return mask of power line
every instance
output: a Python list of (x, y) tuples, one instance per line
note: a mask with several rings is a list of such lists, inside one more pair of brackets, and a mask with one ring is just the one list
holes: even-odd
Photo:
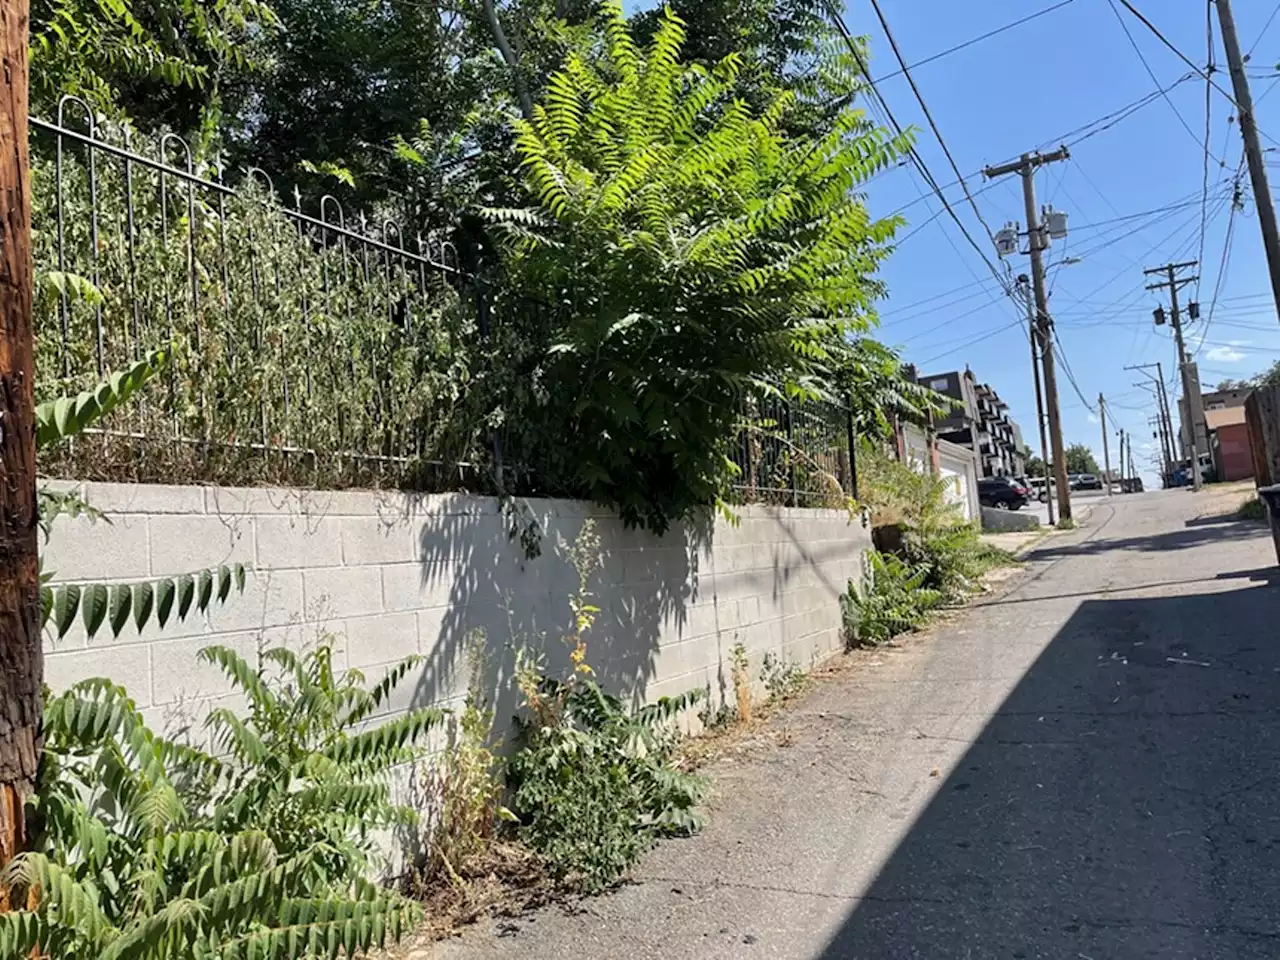
[(1201, 329), (1199, 341), (1193, 355), (1197, 354), (1204, 346), (1208, 330), (1213, 321), (1218, 299), (1227, 274), (1232, 248), (1235, 214), (1242, 205), (1242, 189), (1238, 179), (1242, 171), (1238, 169), (1236, 182), (1220, 263), (1207, 319)]
[(1062, 343), (1055, 326), (1052, 330), (1053, 337), (1058, 349), (1058, 356), (1068, 380), (1081, 403), (1092, 413), (1096, 412), (1094, 408), (1085, 397), (1075, 378), (1068, 361)]
[[(1213, 33), (1212, 0), (1205, 0), (1206, 18), (1206, 33), (1207, 63), (1205, 90), (1205, 115), (1200, 238), (1197, 262), (1203, 263), (1206, 228), (1209, 181), (1209, 172), (1211, 124), (1211, 101), (1212, 91), (1208, 78), (1215, 71)], [(1199, 299), (1201, 281), (1196, 279), (1196, 294)]]
[[(1160, 89), (1161, 84), (1129, 29), (1114, 0), (1107, 1), (1133, 50), (1153, 83)], [(1162, 95), (1186, 132), (1197, 144), (1207, 151), (1208, 143), (1202, 143), (1199, 137), (1191, 128), (1176, 105), (1165, 91)], [(1129, 9), (1146, 22), (1126, 0), (1119, 0)], [(1195, 71), (1208, 80), (1208, 75), (1202, 73), (1196, 65), (1188, 61)]]
[[(1012, 296), (1008, 283), (956, 213), (950, 203), (914, 147), (908, 144), (909, 156), (969, 243), (978, 253), (1002, 289)], [(905, 131), (893, 115), (884, 97), (871, 79), (871, 74), (854, 38), (833, 0), (827, 0), (826, 6), (833, 23), (853, 56), (869, 87), (899, 137), (905, 139)]]
[(1280, 4), (1277, 4), (1268, 18), (1262, 29), (1252, 45), (1250, 47), (1246, 55), (1246, 59), (1251, 56), (1258, 45), (1266, 34), (1278, 14), (1280, 14)]
[(893, 52), (912, 91), (923, 112), (926, 119), (964, 193), (978, 220), (982, 225), (994, 246), (994, 235), (978, 207), (950, 150), (937, 125), (927, 104), (906, 63), (878, 0), (871, 0), (872, 6)]
[(904, 75), (910, 70), (933, 62), (1053, 12), (1071, 4), (1075, 0), (1063, 0), (1059, 3), (1026, 16), (951, 47), (890, 73), (874, 78), (878, 82)]
[[(1209, 83), (1231, 102), (1238, 110), (1238, 106), (1233, 95), (1214, 82), (1209, 75), (1183, 53), (1149, 20), (1128, 0), (1118, 0), (1121, 4), (1150, 30), (1161, 42), (1201, 77)], [(1108, 0), (1114, 11), (1114, 0)], [(1125, 33), (1130, 35), (1126, 26)], [(1131, 35), (1130, 42), (1133, 43)], [(1123, 18), (1121, 22), (1123, 27)]]

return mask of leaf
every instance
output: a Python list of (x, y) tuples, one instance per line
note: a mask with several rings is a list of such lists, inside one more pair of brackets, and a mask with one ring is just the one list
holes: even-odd
[(54, 606), (55, 626), (59, 640), (64, 637), (74, 621), (81, 599), (81, 588), (75, 584), (66, 584), (56, 588)]
[(107, 585), (98, 583), (88, 585), (84, 590), (81, 603), (84, 623), (88, 637), (92, 638), (97, 632), (104, 620), (108, 611), (109, 601), (109, 589)]
[(192, 605), (195, 595), (195, 582), (190, 574), (182, 574), (177, 581), (178, 605), (178, 620), (185, 619)]
[(155, 597), (153, 585), (149, 582), (141, 582), (134, 587), (134, 618), (137, 629), (141, 632), (150, 617), (153, 610)]
[(156, 617), (158, 625), (162, 628), (167, 624), (176, 596), (176, 586), (173, 580), (167, 578), (156, 582)]
[(198, 589), (196, 606), (199, 611), (204, 612), (208, 607), (212, 597), (213, 585), (213, 574), (209, 569), (200, 571), (198, 579)]
[(125, 584), (117, 584), (112, 589), (110, 615), (110, 623), (114, 636), (118, 636), (128, 621), (132, 607), (133, 593), (131, 585)]
[(220, 603), (224, 603), (229, 595), (232, 587), (232, 571), (227, 565), (221, 565), (218, 571), (218, 583), (217, 598)]

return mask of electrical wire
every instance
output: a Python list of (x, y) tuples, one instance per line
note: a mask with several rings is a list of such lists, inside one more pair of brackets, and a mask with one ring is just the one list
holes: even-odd
[(890, 73), (874, 78), (877, 83), (889, 79), (904, 75), (910, 70), (933, 62), (1053, 12), (1071, 4), (1075, 0), (1062, 0), (1059, 3), (1026, 16), (951, 47)]
[(986, 231), (994, 246), (994, 234), (977, 205), (975, 200), (926, 102), (908, 67), (881, 7), (879, 0), (871, 0), (871, 4), (889, 43), (892, 51), (927, 121), (963, 191), (976, 217)]
[[(1116, 5), (1116, 0), (1108, 0), (1109, 5), (1131, 46), (1148, 75), (1157, 88), (1162, 87)], [(1207, 142), (1202, 143), (1199, 137), (1192, 129), (1167, 92), (1162, 95), (1186, 132), (1206, 152), (1209, 148)], [(1119, 0), (1149, 26), (1151, 25), (1125, 0)], [(1208, 75), (1203, 73), (1195, 64), (1187, 61), (1195, 71), (1211, 83)]]
[(1265, 36), (1278, 14), (1280, 14), (1280, 4), (1277, 4), (1268, 18), (1262, 29), (1244, 57), (1247, 61), (1251, 56), (1258, 45)]
[[(1198, 75), (1209, 83), (1231, 102), (1238, 110), (1239, 106), (1236, 102), (1234, 96), (1212, 80), (1210, 76), (1184, 54), (1148, 19), (1128, 0), (1117, 0), (1141, 22), (1170, 50), (1192, 69)], [(1114, 11), (1114, 0), (1108, 0), (1111, 4)], [(1129, 33), (1126, 26), (1125, 33)], [(1123, 18), (1121, 22), (1123, 27)]]
[(1066, 352), (1058, 335), (1055, 325), (1051, 330), (1052, 337), (1057, 346), (1057, 358), (1068, 380), (1081, 403), (1092, 413), (1096, 413), (1095, 408), (1085, 397), (1072, 371), (1066, 356)]
[(1218, 299), (1229, 268), (1229, 263), (1232, 250), (1235, 216), (1236, 212), (1243, 206), (1242, 187), (1239, 180), (1242, 170), (1238, 169), (1236, 183), (1217, 276), (1207, 319), (1201, 329), (1198, 343), (1191, 355), (1196, 356), (1205, 344), (1208, 331), (1213, 321)]
[[(909, 146), (908, 151), (910, 158), (969, 243), (979, 255), (1002, 289), (1011, 295), (1011, 288), (1006, 279), (991, 261), (986, 251), (980, 246), (953, 208), (925, 163), (913, 146)], [(826, 6), (828, 13), (864, 77), (868, 78), (868, 86), (896, 132), (901, 137), (905, 136), (905, 131), (894, 116), (885, 99), (871, 78), (871, 74), (857, 43), (833, 0), (827, 0)], [(964, 179), (957, 171), (957, 176)]]
[[(1206, 42), (1207, 54), (1206, 65), (1204, 142), (1200, 238), (1197, 262), (1202, 264), (1206, 236), (1209, 177), (1212, 90), (1208, 79), (1215, 70), (1215, 57), (1213, 37), (1212, 0), (1205, 0), (1206, 18)], [(1196, 280), (1196, 297), (1200, 297), (1200, 279)]]

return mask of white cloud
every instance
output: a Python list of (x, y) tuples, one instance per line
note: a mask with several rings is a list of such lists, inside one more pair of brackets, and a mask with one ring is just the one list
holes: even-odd
[(1245, 359), (1247, 355), (1243, 352), (1234, 346), (1217, 346), (1208, 350), (1205, 355), (1208, 360), (1221, 363), (1238, 363)]
[(1098, 417), (1094, 414), (1090, 412), (1087, 415), (1088, 422), (1096, 424), (1099, 423)]

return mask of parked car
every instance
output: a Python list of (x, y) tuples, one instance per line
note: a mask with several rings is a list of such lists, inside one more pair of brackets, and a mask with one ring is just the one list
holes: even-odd
[(1032, 477), (1025, 485), (1031, 490), (1032, 494), (1038, 501), (1043, 503), (1048, 501), (1048, 488), (1046, 479), (1042, 477)]
[(978, 483), (979, 500), (981, 505), (1001, 509), (1018, 510), (1029, 501), (1032, 492), (1029, 488), (1008, 477), (981, 478)]
[(1089, 474), (1081, 474), (1076, 476), (1072, 488), (1076, 490), (1101, 490), (1103, 486), (1102, 480), (1095, 475)]

